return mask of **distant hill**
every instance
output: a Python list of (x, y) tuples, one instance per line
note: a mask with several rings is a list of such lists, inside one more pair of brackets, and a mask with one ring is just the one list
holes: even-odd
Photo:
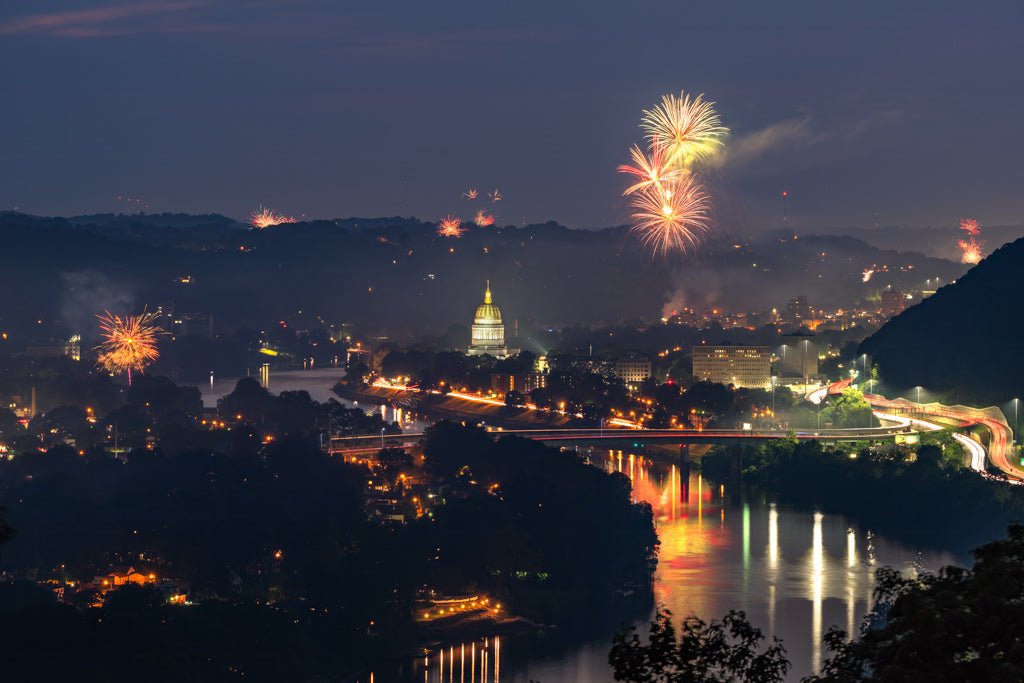
[(885, 384), (896, 389), (922, 386), (931, 397), (982, 405), (1005, 403), (1015, 397), (1024, 398), (1024, 325), (1018, 299), (1024, 267), (1024, 237), (1001, 247), (953, 283), (940, 289), (932, 296), (894, 318), (861, 345), (861, 352), (869, 354), (879, 367)]
[[(443, 333), (451, 324), (467, 325), (488, 279), (509, 325), (545, 328), (576, 324), (599, 325), (637, 319), (651, 321), (687, 305), (698, 310), (765, 311), (803, 293), (815, 307), (845, 306), (875, 298), (886, 285), (909, 291), (927, 278), (954, 279), (965, 270), (960, 264), (915, 253), (880, 250), (854, 238), (763, 234), (744, 240), (714, 232), (702, 247), (686, 257), (651, 258), (622, 227), (576, 231), (552, 222), (522, 227), (469, 227), (460, 239), (438, 237), (435, 224), (408, 217), (338, 219), (301, 222), (257, 231), (222, 215), (103, 215), (66, 218), (0, 213), (0, 284), (12, 299), (0, 313), (0, 324), (22, 330), (57, 322), (69, 332), (95, 335), (95, 314), (106, 308), (119, 311), (173, 305), (178, 313), (212, 313), (218, 334), (240, 328), (261, 329), (302, 313), (333, 322), (353, 321), (366, 333), (401, 338)], [(861, 280), (866, 268), (875, 271), (869, 282)]]

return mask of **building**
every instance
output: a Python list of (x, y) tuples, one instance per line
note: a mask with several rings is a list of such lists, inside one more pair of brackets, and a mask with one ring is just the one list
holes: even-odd
[(176, 316), (174, 321), (178, 336), (184, 337), (191, 336), (197, 336), (209, 339), (213, 339), (213, 315), (192, 313)]
[(813, 318), (813, 312), (809, 304), (806, 296), (801, 295), (787, 302), (786, 308), (787, 312), (788, 320), (792, 322), (799, 323), (809, 320)]
[(815, 336), (810, 334), (792, 334), (781, 337), (782, 344), (779, 350), (780, 368), (780, 377), (801, 378), (811, 379), (819, 375), (819, 359), (820, 349)]
[(882, 315), (888, 318), (894, 317), (906, 309), (906, 297), (902, 292), (895, 290), (890, 290), (881, 293), (881, 309)]
[(750, 388), (767, 389), (771, 388), (771, 352), (768, 346), (708, 346), (694, 346), (692, 352), (693, 375), (695, 380), (712, 382)]
[(503, 395), (510, 391), (516, 391), (525, 395), (538, 388), (546, 388), (548, 375), (543, 373), (534, 372), (513, 374), (507, 373), (491, 373), (491, 388), (496, 394)]
[(497, 358), (504, 358), (510, 354), (505, 342), (505, 330), (500, 309), (493, 302), (488, 280), (483, 303), (476, 310), (471, 335), (471, 343), (467, 351), (468, 355), (490, 355)]
[(615, 376), (626, 384), (639, 384), (652, 376), (652, 363), (648, 358), (635, 357), (625, 357), (617, 359), (614, 366), (614, 372)]

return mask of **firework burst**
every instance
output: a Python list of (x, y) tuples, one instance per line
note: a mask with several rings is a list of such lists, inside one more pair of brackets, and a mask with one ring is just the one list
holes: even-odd
[(473, 222), (479, 227), (485, 227), (492, 226), (495, 222), (495, 218), (493, 215), (489, 214), (482, 210), (481, 210), (476, 213), (476, 215)]
[(634, 224), (631, 231), (639, 237), (641, 242), (656, 254), (667, 255), (674, 252), (685, 252), (699, 243), (700, 238), (708, 228), (709, 197), (692, 175), (682, 174), (672, 179), (649, 185), (645, 188), (634, 192), (632, 201)]
[(464, 231), (462, 227), (460, 219), (449, 214), (438, 223), (437, 235), (444, 237), (452, 237), (457, 238), (461, 237)]
[(978, 238), (981, 233), (981, 225), (976, 219), (962, 218), (960, 221), (960, 229), (966, 233), (966, 239), (958, 240), (957, 246), (961, 253), (961, 262), (967, 264), (977, 264), (981, 259), (984, 242)]
[(477, 199), (479, 194), (477, 188), (470, 188), (461, 195), (466, 199), (471, 201)]
[(277, 212), (271, 209), (260, 206), (258, 210), (253, 212), (250, 216), (250, 225), (255, 228), (262, 229), (283, 224), (296, 223), (297, 219)]
[(499, 189), (496, 188), (488, 195), (492, 203), (494, 203), (502, 200), (503, 196)]
[(721, 146), (728, 131), (721, 123), (713, 102), (704, 99), (702, 94), (692, 98), (682, 91), (678, 97), (672, 94), (664, 95), (660, 104), (650, 110), (644, 110), (641, 125), (646, 132), (650, 147), (662, 149), (669, 165), (687, 166), (712, 156)]
[(978, 264), (982, 258), (982, 250), (985, 243), (973, 237), (969, 237), (958, 241), (958, 247), (961, 252), (961, 262), (967, 264)]
[(862, 283), (868, 283), (871, 279), (875, 272), (875, 269), (865, 269), (862, 274)]
[(646, 153), (638, 146), (634, 145), (630, 150), (633, 165), (624, 164), (617, 167), (619, 172), (629, 174), (637, 177), (638, 181), (626, 189), (623, 194), (628, 195), (654, 187), (659, 187), (665, 182), (670, 182), (676, 179), (683, 173), (682, 169), (666, 165), (663, 150), (656, 145), (652, 147), (650, 153)]
[(980, 235), (981, 231), (981, 225), (976, 219), (962, 218), (960, 221), (960, 229), (966, 232), (970, 236), (976, 237)]
[(699, 243), (701, 237), (709, 228), (709, 197), (697, 179), (696, 164), (714, 154), (721, 145), (728, 130), (722, 126), (712, 103), (699, 96), (692, 98), (683, 92), (679, 96), (665, 95), (657, 107), (643, 112), (641, 126), (646, 132), (647, 150), (635, 145), (630, 150), (632, 163), (619, 166), (617, 171), (633, 176), (635, 180), (622, 194), (630, 198), (633, 222), (632, 232), (656, 254), (667, 255), (672, 252), (685, 252)]
[(97, 347), (99, 366), (114, 374), (126, 372), (130, 385), (132, 371), (141, 372), (158, 358), (157, 338), (162, 332), (156, 323), (157, 315), (145, 311), (140, 315), (119, 316), (106, 311), (101, 315), (97, 316), (103, 342)]

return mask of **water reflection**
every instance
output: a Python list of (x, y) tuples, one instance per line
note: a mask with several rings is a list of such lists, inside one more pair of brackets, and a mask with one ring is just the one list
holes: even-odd
[[(719, 484), (712, 485), (695, 473), (683, 478), (686, 468), (657, 464), (645, 457), (621, 451), (606, 451), (591, 459), (608, 471), (622, 472), (632, 480), (634, 498), (651, 504), (661, 543), (654, 587), (656, 601), (679, 618), (694, 614), (706, 619), (719, 618), (731, 609), (744, 609), (751, 621), (769, 636), (782, 638), (793, 665), (789, 678), (795, 682), (821, 664), (824, 654), (820, 639), (832, 624), (855, 632), (869, 606), (874, 586), (873, 573), (878, 566), (889, 565), (908, 573), (954, 563), (957, 559), (949, 553), (922, 552), (887, 540), (838, 517), (782, 508), (760, 497), (742, 497)], [(611, 680), (607, 659), (609, 641), (580, 643), (574, 650), (538, 655), (535, 644), (518, 638), (449, 644), (415, 663), (415, 672), (385, 677), (389, 680), (435, 682), (490, 683), (500, 678), (507, 683), (527, 683), (531, 680), (588, 683)]]
[[(411, 677), (398, 674), (401, 680), (421, 680), (426, 683), (501, 683), (501, 637), (496, 637), (450, 645), (440, 649), (434, 654), (425, 656), (416, 662)], [(376, 672), (371, 672), (362, 680), (373, 683), (377, 676)]]
[[(661, 543), (655, 586), (657, 602), (680, 617), (694, 613), (705, 618), (721, 617), (729, 609), (744, 609), (753, 623), (769, 635), (782, 637), (794, 665), (791, 677), (795, 680), (820, 667), (823, 658), (822, 637), (832, 624), (855, 633), (870, 604), (874, 587), (873, 572), (882, 563), (911, 573), (921, 568), (932, 569), (955, 562), (954, 555), (942, 553), (922, 553), (862, 531), (837, 517), (782, 509), (761, 499), (731, 500), (725, 486), (711, 486), (698, 474), (692, 474), (687, 486), (681, 485), (677, 468), (658, 465), (638, 456), (631, 472), (635, 498), (652, 504)], [(619, 454), (609, 454), (604, 467), (611, 469)], [(858, 553), (858, 544), (865, 548), (865, 554)], [(718, 523), (708, 525), (709, 517)]]

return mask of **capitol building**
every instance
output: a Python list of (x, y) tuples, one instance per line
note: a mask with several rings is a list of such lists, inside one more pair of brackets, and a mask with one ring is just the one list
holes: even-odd
[(510, 354), (505, 342), (505, 329), (500, 309), (493, 302), (488, 280), (485, 292), (483, 304), (477, 307), (473, 321), (470, 346), (467, 351), (468, 355), (490, 355), (497, 358), (505, 358)]

